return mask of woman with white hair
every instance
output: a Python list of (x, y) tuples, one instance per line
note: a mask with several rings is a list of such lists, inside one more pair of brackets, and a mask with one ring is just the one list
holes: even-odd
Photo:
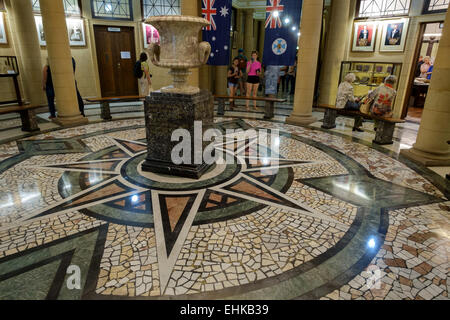
[[(354, 91), (352, 83), (355, 81), (356, 77), (354, 73), (348, 73), (345, 77), (343, 82), (339, 85), (336, 102), (336, 108), (341, 109), (354, 110), (359, 111), (360, 107), (360, 100), (354, 97)], [(362, 117), (356, 117), (355, 120), (353, 131), (363, 132), (361, 128), (363, 120)]]
[(427, 77), (431, 74), (430, 70), (433, 66), (433, 65), (431, 57), (427, 56), (424, 59), (423, 63), (420, 67), (420, 78), (429, 78)]
[[(380, 117), (391, 117), (393, 113), (392, 110), (392, 105), (397, 93), (394, 87), (397, 81), (397, 76), (391, 75), (385, 79), (384, 84), (381, 85), (369, 94), (369, 98), (373, 99), (373, 103), (370, 110), (370, 114)], [(378, 122), (379, 121), (375, 120), (375, 132), (378, 126)]]

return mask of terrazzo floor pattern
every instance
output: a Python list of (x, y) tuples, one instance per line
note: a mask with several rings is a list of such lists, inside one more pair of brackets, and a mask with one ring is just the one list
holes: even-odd
[[(146, 152), (144, 123), (142, 119), (125, 119), (51, 131), (0, 145), (0, 299), (361, 299), (448, 299), (449, 286), (450, 208), (448, 183), (435, 173), (420, 167), (382, 148), (375, 149), (363, 139), (355, 140), (334, 132), (258, 120), (238, 120), (230, 118), (216, 118), (216, 127), (225, 135), (227, 129), (245, 130), (232, 136), (231, 143), (216, 144), (216, 150), (231, 154), (235, 161), (230, 164), (218, 164), (200, 181), (144, 173), (139, 169)], [(253, 129), (280, 130), (275, 144), (246, 135)], [(80, 270), (80, 289), (70, 289), (67, 284), (71, 278), (66, 269), (74, 266)]]

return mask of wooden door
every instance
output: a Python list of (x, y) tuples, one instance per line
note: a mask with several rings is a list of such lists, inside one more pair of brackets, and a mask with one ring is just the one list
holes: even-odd
[(134, 27), (118, 27), (94, 25), (94, 30), (97, 56), (102, 97), (138, 95), (138, 90), (137, 79), (134, 77), (133, 70), (136, 59), (134, 36)]

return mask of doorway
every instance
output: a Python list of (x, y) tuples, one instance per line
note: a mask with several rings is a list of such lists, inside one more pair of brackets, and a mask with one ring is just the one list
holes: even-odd
[(443, 22), (434, 22), (432, 23), (423, 23), (421, 26), (421, 32), (415, 55), (415, 63), (411, 71), (410, 84), (408, 89), (408, 93), (406, 101), (406, 106), (403, 110), (402, 118), (413, 122), (420, 123), (424, 106), (428, 92), (429, 85), (431, 80), (434, 62), (437, 55), (438, 49), (443, 27)]
[(138, 88), (137, 79), (134, 77), (133, 70), (136, 59), (134, 29), (133, 27), (117, 27), (98, 25), (94, 25), (94, 30), (101, 91), (102, 97), (138, 95)]

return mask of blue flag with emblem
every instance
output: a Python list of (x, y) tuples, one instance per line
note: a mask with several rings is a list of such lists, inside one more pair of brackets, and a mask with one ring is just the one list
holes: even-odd
[(302, 7), (302, 0), (267, 0), (265, 28), (265, 38), (263, 60), (264, 65), (290, 66), (295, 64), (295, 60), (297, 47), (300, 34), (299, 29)]
[(211, 24), (210, 26), (203, 28), (203, 41), (210, 42), (212, 50), (207, 64), (212, 65), (228, 65), (230, 57), (230, 30), (231, 24), (232, 0), (202, 0), (202, 14), (204, 18), (208, 20)]

